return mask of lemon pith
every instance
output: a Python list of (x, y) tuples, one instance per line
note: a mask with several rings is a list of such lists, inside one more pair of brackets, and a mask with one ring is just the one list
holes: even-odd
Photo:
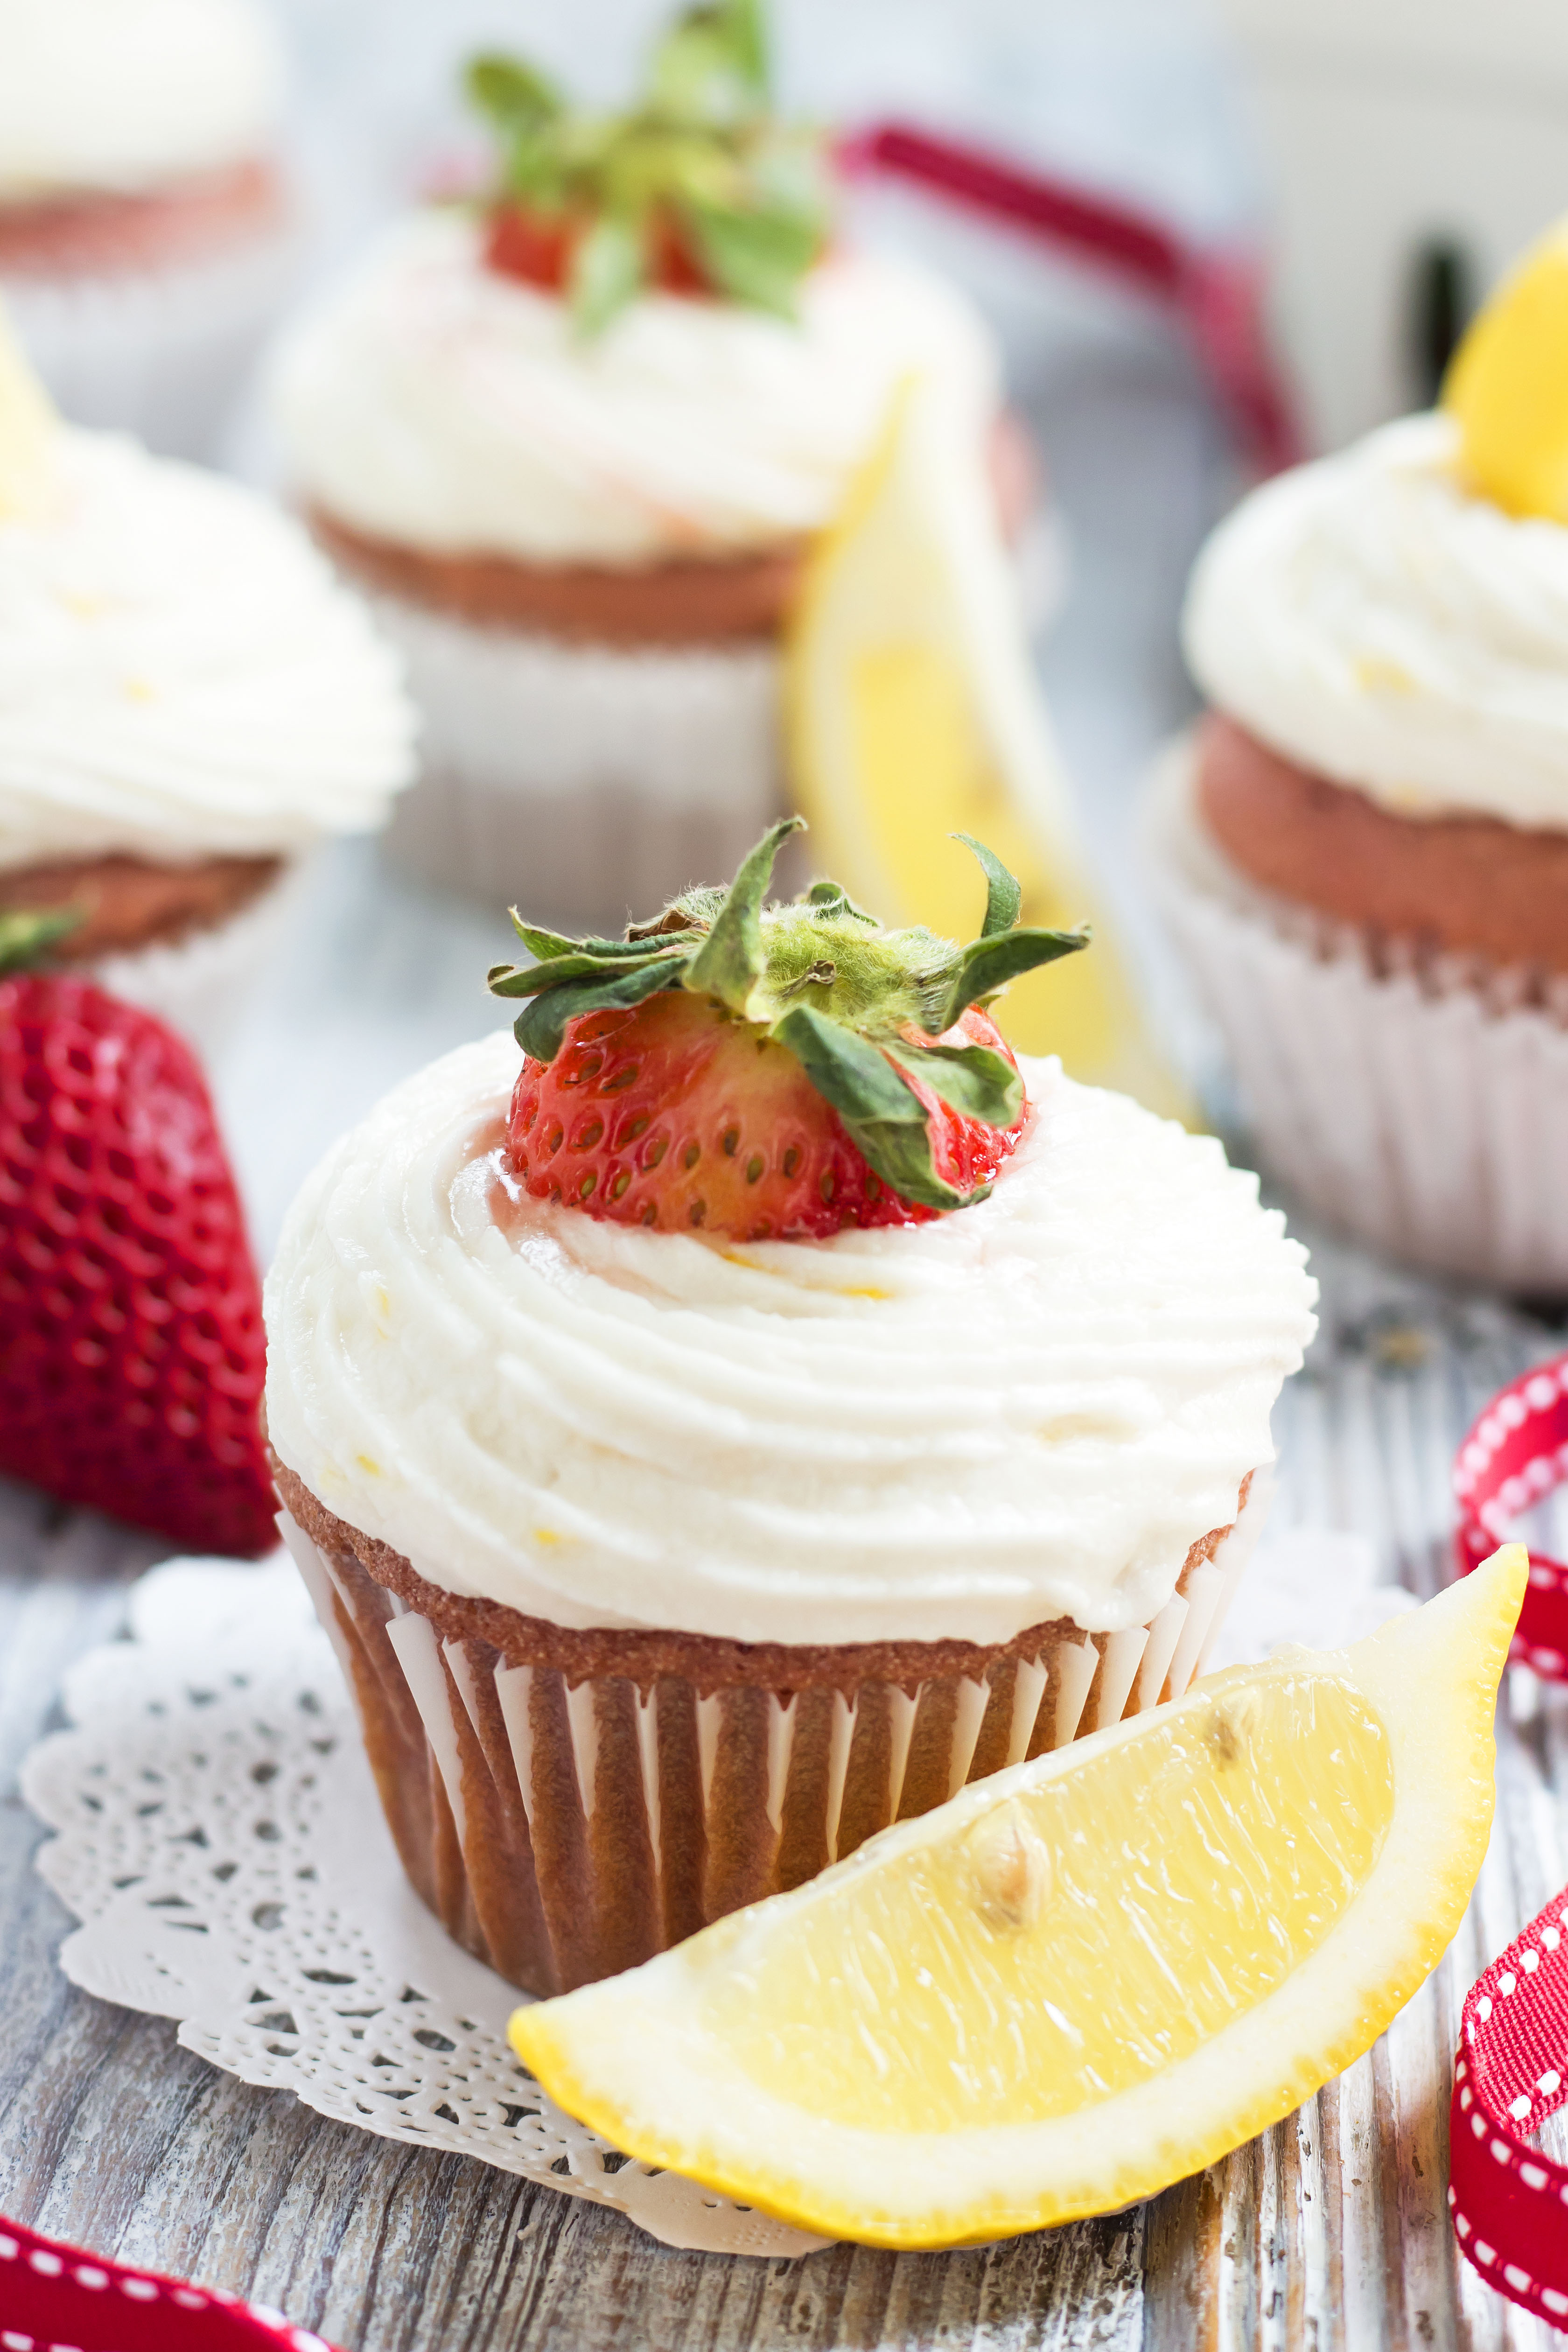
[(922, 922), (943, 936), (963, 934), (974, 913), (970, 878), (948, 834), (963, 831), (991, 843), (1023, 885), (1025, 923), (1061, 929), (1092, 918), (1097, 946), (1040, 987), (1032, 974), (1006, 992), (996, 1018), (1017, 1050), (1060, 1054), (1071, 1076), (1132, 1092), (1154, 1109), (1188, 1117), (1190, 1103), (1152, 1045), (1094, 887), (1039, 697), (1011, 580), (987, 508), (988, 491), (967, 429), (924, 381), (910, 380), (895, 403), (880, 444), (854, 483), (838, 520), (813, 550), (786, 647), (783, 705), (794, 797), (813, 825), (813, 851), (862, 902), (887, 908), (889, 921)]
[(634, 2156), (680, 2171), (788, 2221), (831, 2235), (908, 2247), (973, 2242), (1122, 2204), (1197, 2170), (1279, 2117), (1367, 2047), (1434, 1967), (1457, 1927), (1485, 1850), (1492, 1807), (1492, 1702), (1526, 1580), (1523, 1548), (1510, 1546), (1447, 1594), (1345, 1653), (1292, 1654), (1206, 1680), (1180, 1701), (973, 1785), (936, 1812), (887, 1832), (816, 1881), (731, 1917), (637, 1969), (515, 2015), (518, 2053), (562, 2105)]
[(1441, 404), (1459, 423), (1464, 472), (1479, 493), (1513, 515), (1568, 521), (1568, 407), (1562, 392), (1568, 376), (1568, 221), (1560, 221), (1531, 247), (1472, 321), (1455, 353), (1442, 388)]

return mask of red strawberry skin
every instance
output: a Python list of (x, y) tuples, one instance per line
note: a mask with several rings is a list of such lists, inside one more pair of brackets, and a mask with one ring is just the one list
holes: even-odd
[[(847, 1226), (903, 1225), (930, 1221), (942, 1212), (902, 1200), (877, 1177), (791, 1052), (703, 997), (670, 990), (629, 1011), (596, 1011), (568, 1024), (561, 1049), (548, 1066), (526, 1058), (513, 1093), (509, 1119), (509, 1154), (514, 1173), (531, 1196), (565, 1202), (596, 1217), (669, 1232), (699, 1232), (745, 1240), (823, 1238)], [(1028, 1116), (1005, 1130), (960, 1116), (913, 1080), (930, 1116), (933, 1166), (940, 1176), (965, 1193), (987, 1183), (1016, 1146)], [(972, 1007), (943, 1043), (984, 1045), (1014, 1060), (986, 1013)]]
[(0, 980), (0, 1470), (202, 1551), (255, 1556), (275, 1543), (274, 1499), (258, 1424), (266, 1357), (259, 1288), (234, 1182), (202, 1076), (190, 1048), (155, 1019), (80, 979), (37, 973)]

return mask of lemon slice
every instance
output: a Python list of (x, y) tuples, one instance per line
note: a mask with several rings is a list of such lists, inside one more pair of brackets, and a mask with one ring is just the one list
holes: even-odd
[(1563, 219), (1531, 247), (1471, 322), (1449, 364), (1440, 402), (1460, 425), (1463, 469), (1479, 492), (1510, 513), (1568, 521), (1568, 219)]
[(784, 734), (795, 799), (813, 827), (812, 849), (825, 869), (889, 923), (923, 922), (945, 937), (968, 938), (977, 912), (973, 859), (947, 836), (960, 831), (984, 841), (1022, 881), (1024, 924), (1066, 928), (1089, 918), (1097, 939), (1092, 950), (1014, 983), (996, 1015), (1013, 1045), (1028, 1053), (1059, 1053), (1070, 1075), (1130, 1092), (1160, 1112), (1189, 1118), (1191, 1100), (1153, 1047), (1096, 894), (1032, 665), (1018, 602), (973, 434), (931, 382), (916, 377), (902, 386), (879, 444), (809, 561), (784, 654)]
[(1511, 1544), (1447, 1593), (1342, 1653), (1290, 1652), (1208, 1678), (1179, 1700), (971, 1786), (937, 1811), (887, 1831), (813, 1882), (734, 1915), (639, 1968), (513, 2016), (514, 2048), (559, 2104), (624, 2150), (811, 2231), (888, 2246), (931, 2247), (981, 2242), (1125, 2205), (1203, 2168), (1283, 2116), (1367, 2048), (1427, 1976), (1455, 1932), (1484, 1853), (1492, 1815), (1493, 1699), (1527, 1580), (1526, 1551)]
[(56, 484), (58, 421), (48, 397), (21, 350), (0, 303), (0, 520), (31, 513), (47, 504)]

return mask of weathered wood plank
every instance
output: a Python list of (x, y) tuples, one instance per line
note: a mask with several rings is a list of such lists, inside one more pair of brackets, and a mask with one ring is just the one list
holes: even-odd
[[(1459, 2000), (1473, 1974), (1568, 1874), (1568, 1696), (1517, 1676), (1500, 1738), (1500, 1820), (1482, 1882), (1451, 1955), (1373, 2055), (1255, 2145), (1130, 2214), (954, 2255), (903, 2256), (842, 2247), (802, 2262), (746, 2263), (659, 2249), (618, 2218), (455, 2158), (381, 2143), (216, 2074), (176, 2045), (172, 2026), (97, 2003), (67, 1986), (52, 1958), (69, 1920), (30, 1867), (39, 1832), (15, 1791), (18, 1759), (46, 1725), (68, 1660), (116, 1630), (124, 1585), (160, 1549), (11, 1489), (0, 1503), (0, 2209), (102, 2249), (180, 2270), (276, 2303), (358, 2352), (499, 2352), (499, 2347), (659, 2346), (674, 2352), (984, 2346), (987, 2352), (1100, 2346), (1175, 2352), (1205, 2347), (1541, 2352), (1556, 2338), (1489, 2294), (1456, 2259), (1443, 2204), (1449, 2069)], [(1424, 1297), (1361, 1313), (1331, 1308), (1329, 1340), (1283, 1407), (1280, 1511), (1287, 1519), (1363, 1529), (1414, 1591), (1429, 1593), (1446, 1575), (1447, 1462), (1456, 1435), (1491, 1388), (1551, 1343), (1539, 1328)]]

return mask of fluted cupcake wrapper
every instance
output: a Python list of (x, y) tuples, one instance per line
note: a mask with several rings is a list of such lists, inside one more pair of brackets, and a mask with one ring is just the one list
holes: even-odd
[(163, 455), (213, 458), (261, 344), (289, 297), (300, 263), (300, 241), (292, 227), (281, 227), (222, 251), (166, 263), (48, 277), (29, 272), (0, 275), (0, 295), (25, 349), (62, 413), (79, 425), (130, 431)]
[(1522, 1290), (1568, 1292), (1568, 985), (1560, 980), (1539, 991), (1529, 976), (1453, 955), (1424, 955), (1409, 943), (1370, 939), (1305, 908), (1289, 909), (1240, 877), (1203, 832), (1192, 804), (1190, 753), (1178, 746), (1155, 776), (1144, 834), (1160, 907), (1226, 1044), (1260, 1163), (1336, 1225), (1399, 1258)]
[(208, 1059), (216, 1056), (226, 1044), (266, 969), (282, 941), (303, 890), (309, 861), (297, 857), (287, 860), (279, 875), (248, 905), (212, 928), (193, 932), (183, 940), (101, 956), (85, 969), (111, 994), (143, 1007), (172, 1026)]
[(980, 1778), (1180, 1694), (1201, 1668), (1262, 1520), (1268, 1481), (1256, 1475), (1247, 1507), (1211, 1558), (1188, 1566), (1172, 1600), (1150, 1623), (1114, 1633), (1051, 1639), (1031, 1658), (997, 1654), (983, 1676), (936, 1674), (913, 1687), (868, 1679), (850, 1693), (821, 1685), (785, 1694), (739, 1682), (710, 1688), (668, 1675), (643, 1687), (627, 1676), (596, 1675), (571, 1685), (561, 1671), (509, 1664), (487, 1640), (443, 1638), (433, 1623), (373, 1579), (351, 1551), (319, 1548), (286, 1511), (279, 1521), (352, 1687), (385, 1814), (408, 1879), (456, 1940), (524, 1990), (550, 1995), (632, 1966), (742, 1905), (801, 1883), (893, 1821), (921, 1814)]
[(384, 632), (399, 648), (421, 719), (422, 778), (399, 798), (386, 838), (392, 855), (426, 878), (504, 906), (521, 898), (538, 919), (619, 931), (628, 909), (646, 914), (692, 883), (731, 874), (781, 808), (777, 658), (771, 644), (634, 648), (580, 644), (506, 626), (474, 623), (382, 593), (369, 599)]

